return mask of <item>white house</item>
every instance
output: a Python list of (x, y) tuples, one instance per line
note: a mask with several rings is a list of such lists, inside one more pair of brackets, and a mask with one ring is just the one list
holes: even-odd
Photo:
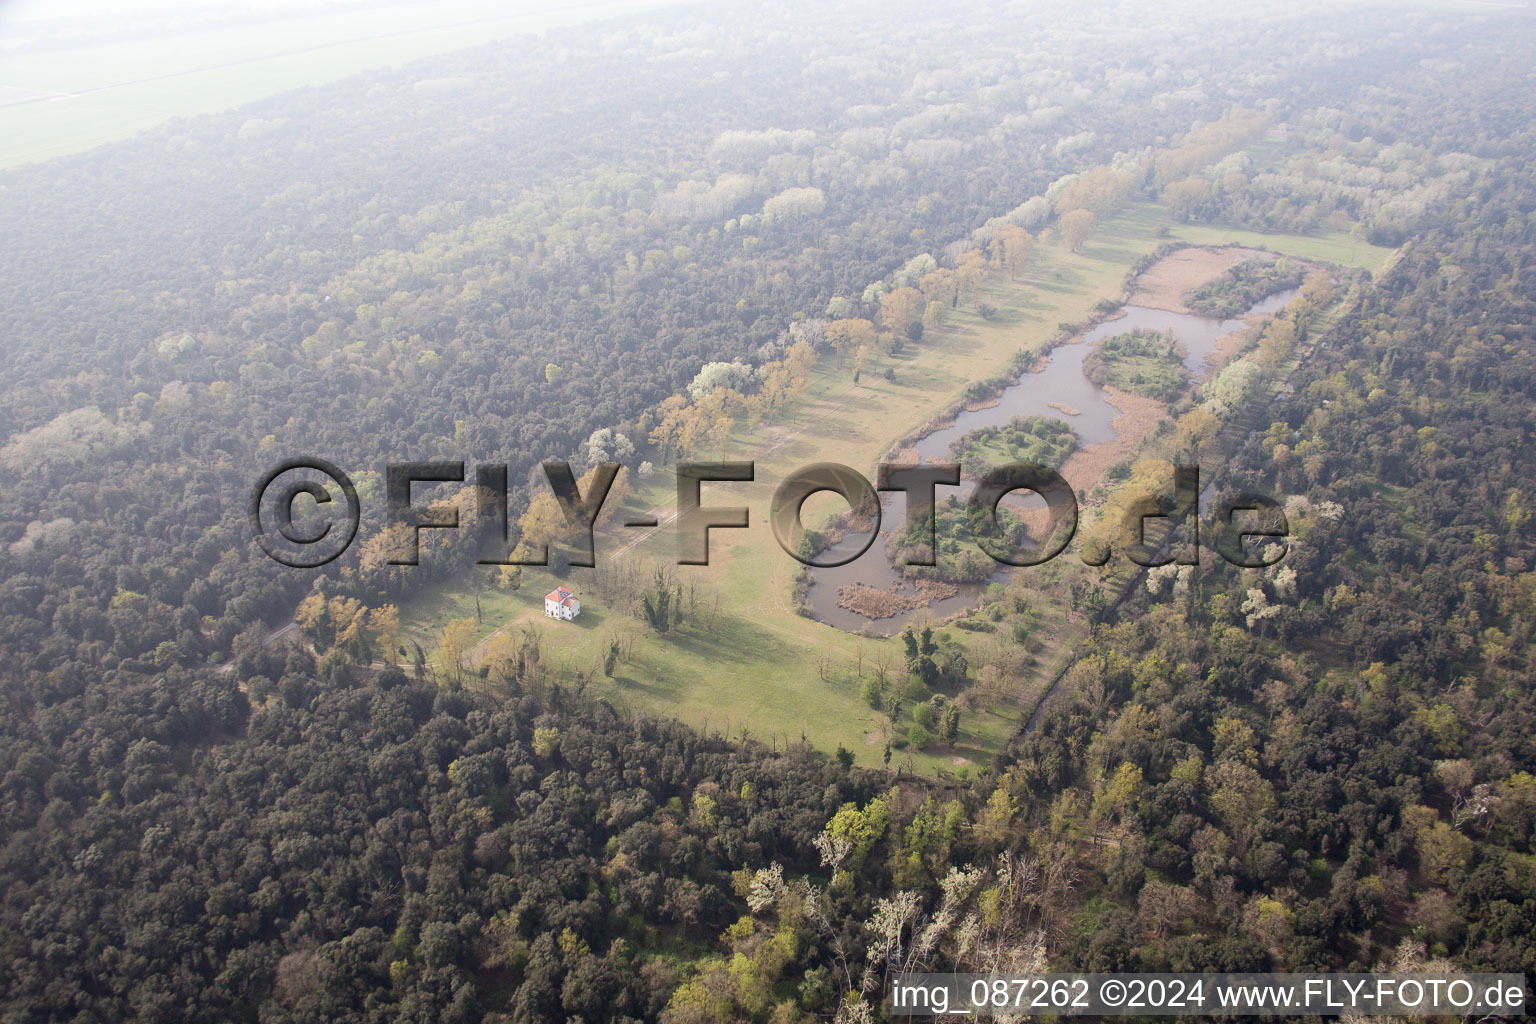
[(562, 586), (557, 588), (546, 595), (545, 600), (546, 616), (567, 620), (572, 620), (580, 614), (581, 608), (579, 600), (575, 597), (574, 592)]

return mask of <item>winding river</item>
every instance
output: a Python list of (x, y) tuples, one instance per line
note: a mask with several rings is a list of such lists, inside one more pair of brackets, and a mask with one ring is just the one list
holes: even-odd
[[(934, 430), (911, 445), (923, 460), (945, 460), (952, 442), (974, 429), (1005, 424), (1017, 416), (1039, 415), (1060, 418), (1072, 426), (1081, 447), (1115, 439), (1114, 419), (1121, 413), (1107, 401), (1107, 393), (1083, 375), (1082, 364), (1095, 342), (1136, 329), (1173, 332), (1186, 349), (1185, 366), (1198, 378), (1208, 370), (1207, 361), (1222, 337), (1252, 326), (1250, 318), (1266, 316), (1279, 310), (1297, 294), (1296, 288), (1279, 292), (1255, 304), (1243, 317), (1225, 319), (1126, 305), (1121, 315), (1094, 325), (1072, 342), (1051, 349), (1041, 370), (1025, 374), (1002, 392), (994, 405), (961, 412), (951, 425)], [(882, 493), (882, 531), (867, 552), (848, 565), (812, 569), (807, 603), (817, 620), (850, 632), (894, 633), (921, 610), (942, 619), (975, 604), (987, 583), (961, 585), (955, 595), (886, 618), (872, 619), (837, 604), (840, 589), (857, 583), (885, 591), (902, 582), (902, 577), (885, 553), (888, 538), (905, 520), (905, 497), (898, 493)], [(857, 550), (869, 534), (850, 534), (820, 557), (843, 556)], [(963, 501), (973, 486), (969, 481), (954, 489), (941, 488), (937, 497), (941, 504), (951, 495)], [(989, 582), (1005, 582), (1008, 571), (1004, 566)], [(1056, 404), (1075, 409), (1078, 415), (1066, 415)]]

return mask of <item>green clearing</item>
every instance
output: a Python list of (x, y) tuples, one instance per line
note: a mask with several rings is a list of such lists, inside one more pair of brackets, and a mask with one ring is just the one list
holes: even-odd
[(39, 161), (127, 138), (174, 118), (216, 113), (294, 88), (317, 85), (370, 69), (393, 66), (511, 36), (662, 6), (665, 1), (602, 0), (561, 6), (538, 0), (493, 3), (488, 0), (452, 0), (432, 5), (386, 5), (358, 10), (297, 14), (257, 24), (187, 31), (154, 38), (129, 38), (117, 42), (0, 56), (0, 85), (58, 95), (55, 99), (0, 106), (0, 168)]
[(1323, 232), (1313, 235), (1270, 234), (1205, 224), (1170, 224), (1169, 237), (1201, 245), (1233, 245), (1266, 249), (1304, 260), (1325, 262), (1369, 270), (1373, 275), (1380, 274), (1389, 264), (1397, 250), (1371, 244), (1348, 231)]
[[(743, 505), (752, 510), (749, 529), (712, 531), (709, 567), (676, 567), (679, 579), (710, 585), (722, 598), (714, 628), (663, 637), (641, 634), (611, 682), (598, 676), (597, 694), (615, 704), (725, 730), (747, 724), (757, 738), (806, 736), (820, 748), (848, 747), (863, 764), (881, 763), (886, 717), (863, 702), (857, 669), (861, 647), (866, 676), (881, 651), (900, 668), (900, 640), (857, 637), (798, 615), (793, 604), (793, 578), (799, 565), (776, 544), (766, 518), (772, 491), (790, 472), (818, 461), (838, 461), (869, 474), (892, 445), (960, 400), (968, 385), (1003, 370), (1019, 351), (1038, 351), (1057, 333), (1059, 323), (1086, 321), (1097, 301), (1122, 294), (1124, 276), (1133, 261), (1157, 247), (1161, 210), (1141, 203), (1107, 220), (1099, 234), (1076, 254), (1058, 248), (1042, 252), (1019, 282), (996, 278), (917, 344), (875, 362), (854, 385), (850, 368), (838, 369), (830, 356), (819, 363), (810, 385), (789, 418), (734, 432), (722, 457), (756, 461), (754, 483), (705, 485), (705, 505)], [(543, 616), (542, 597), (557, 581), (543, 571), (528, 571), (518, 593), (496, 592), (489, 570), (480, 575), (483, 638), (496, 629), (538, 628), (547, 656), (574, 673), (598, 667), (612, 635), (640, 628), (629, 615), (610, 619), (596, 601), (584, 598), (582, 616), (574, 623), (555, 622)], [(981, 764), (1014, 732), (1034, 703), (1021, 686), (1014, 698), (987, 712), (967, 712), (955, 750), (932, 746), (910, 762), (917, 771), (954, 770), (956, 757)], [(631, 506), (656, 509), (665, 525), (639, 535), (621, 528), (599, 529), (598, 559), (640, 556), (663, 563), (674, 558), (671, 529), (664, 523), (675, 503), (670, 472), (634, 494)], [(468, 582), (419, 596), (401, 609), (409, 633), (430, 650), (447, 619), (475, 615), (474, 583)], [(1042, 632), (1059, 632), (1065, 612), (1041, 601)], [(832, 498), (807, 503), (807, 522), (843, 506)], [(564, 582), (584, 596), (583, 576), (594, 570), (572, 569)], [(985, 321), (974, 310), (983, 302), (997, 310)], [(832, 662), (824, 681), (818, 658)], [(894, 383), (881, 377), (887, 365), (895, 371)]]
[[(734, 733), (744, 726), (765, 742), (807, 739), (825, 751), (844, 745), (864, 765), (880, 765), (890, 721), (861, 698), (862, 683), (882, 655), (898, 676), (903, 659), (900, 639), (856, 636), (798, 615), (792, 597), (798, 564), (779, 548), (766, 519), (772, 492), (790, 472), (819, 461), (843, 462), (869, 475), (892, 446), (960, 400), (969, 384), (1000, 373), (1020, 351), (1039, 351), (1058, 331), (1060, 323), (1086, 321), (1098, 301), (1121, 296), (1130, 264), (1166, 240), (1166, 217), (1159, 206), (1138, 202), (1106, 220), (1097, 236), (1075, 254), (1058, 247), (1041, 250), (1022, 280), (993, 279), (917, 344), (873, 361), (858, 383), (828, 355), (816, 368), (811, 384), (788, 416), (751, 430), (740, 424), (722, 451), (705, 457), (756, 461), (755, 481), (705, 485), (704, 505), (749, 507), (749, 529), (711, 531), (709, 567), (676, 566), (677, 579), (720, 599), (713, 620), (661, 637), (644, 629), (637, 618), (603, 608), (592, 574), (630, 558), (665, 565), (675, 558), (670, 516), (675, 505), (672, 474), (664, 470), (629, 497), (628, 508), (654, 510), (663, 526), (642, 532), (600, 524), (596, 541), (599, 569), (573, 569), (560, 581), (542, 570), (527, 570), (519, 592), (498, 591), (491, 571), (419, 595), (400, 609), (407, 633), (430, 651), (449, 618), (474, 617), (477, 588), (483, 617), (475, 637), (481, 641), (495, 631), (537, 630), (545, 656), (568, 677), (584, 671), (595, 679), (589, 693), (620, 708), (676, 717), (697, 726)], [(926, 774), (982, 763), (1020, 727), (1065, 656), (1074, 631), (1058, 587), (1059, 561), (1029, 572), (1036, 665), (985, 710), (966, 711), (954, 749), (935, 744), (922, 753), (895, 752), (892, 762)], [(1260, 243), (1307, 258), (1336, 258), (1339, 241), (1248, 235), (1245, 244)], [(572, 624), (544, 618), (542, 597), (559, 581), (583, 599), (583, 615)], [(613, 639), (625, 637), (632, 646), (610, 681), (601, 675), (602, 658)], [(806, 504), (807, 526), (846, 508), (840, 499), (827, 495)], [(990, 634), (949, 627), (949, 636), (969, 645)], [(1356, 257), (1380, 261), (1388, 252), (1359, 243)], [(987, 320), (974, 311), (982, 302), (996, 308)], [(1212, 239), (1225, 242), (1233, 233), (1216, 228)], [(982, 609), (964, 618), (973, 623), (983, 618)]]

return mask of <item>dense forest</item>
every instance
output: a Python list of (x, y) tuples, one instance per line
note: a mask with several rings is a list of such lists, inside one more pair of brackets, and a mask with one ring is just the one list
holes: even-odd
[(1099, 828), (1117, 819), (1126, 838), (1101, 860), (1103, 893), (1069, 960), (1112, 965), (1301, 969), (1394, 962), (1394, 942), (1484, 969), (1531, 971), (1536, 931), (1536, 798), (1529, 654), (1532, 538), (1527, 526), (1532, 418), (1532, 299), (1528, 283), (1536, 254), (1533, 182), (1521, 172), (1481, 189), (1416, 242), (1349, 323), (1336, 331), (1242, 456), (1236, 486), (1283, 489), (1295, 531), (1285, 563), (1266, 570), (1153, 569), (1138, 601), (1100, 628), (1066, 682), (1071, 695), (1020, 744), (1010, 774), (1022, 789), (1051, 797), (1047, 829), (1068, 835), (1085, 818)]
[[(883, 980), (896, 970), (1307, 970), (1433, 964), (1536, 974), (1536, 693), (1532, 693), (1536, 381), (1536, 104), (1528, 12), (1380, 6), (1163, 7), (1035, 4), (682, 10), (472, 50), (170, 125), (123, 143), (0, 175), (0, 465), (0, 1015), (15, 1021), (858, 1021), (878, 1019)], [(922, 344), (918, 301), (954, 296), (974, 245), (1075, 228), (1056, 200), (1093, 167), (1180, 221), (1299, 232), (1341, 227), (1401, 250), (1265, 409), (1222, 486), (1290, 495), (1287, 557), (1267, 570), (1211, 564), (1150, 570), (1125, 602), (1093, 606), (1093, 630), (1040, 712), (994, 762), (961, 779), (855, 767), (849, 751), (707, 731), (616, 709), (586, 678), (497, 685), (314, 652), (266, 635), (303, 607), (315, 577), (274, 566), (251, 541), (244, 514), (254, 468), (316, 450), (352, 467), (365, 496), (380, 495), (388, 459), (505, 461), (521, 506), (540, 460), (622, 453), (664, 464), (686, 451), (690, 384), (764, 379), (875, 344)], [(926, 630), (905, 634), (906, 663), (869, 697), (913, 718), (908, 743), (958, 728), (959, 709), (939, 696), (901, 709), (903, 675), (939, 687), (967, 673), (960, 643)], [(454, 572), (473, 555), (461, 544), (402, 578), (365, 542), (322, 577), (349, 616)], [(1025, 426), (983, 441), (1064, 456), (1071, 446)], [(1202, 297), (1217, 304), (1279, 279), (1254, 264)], [(1301, 142), (1259, 159), (1247, 147), (1281, 123)], [(990, 606), (1022, 617), (1029, 601), (1010, 591)], [(955, 509), (944, 541), (968, 532)]]

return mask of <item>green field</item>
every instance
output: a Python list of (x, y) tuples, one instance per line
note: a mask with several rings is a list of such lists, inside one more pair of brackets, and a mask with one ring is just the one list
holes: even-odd
[(504, 38), (660, 6), (674, 0), (613, 0), (557, 5), (541, 0), (493, 3), (488, 0), (451, 0), (436, 4), (397, 4), (347, 11), (291, 15), (259, 24), (182, 32), (155, 38), (128, 38), (120, 42), (0, 56), (0, 86), (55, 95), (49, 100), (0, 106), (0, 168), (77, 152), (133, 135), (171, 119), (219, 112), (291, 89), (333, 81), (364, 70), (387, 67)]
[[(409, 632), (430, 650), (447, 619), (475, 616), (477, 593), (481, 612), (477, 640), (499, 630), (537, 629), (544, 649), (566, 676), (589, 672), (598, 695), (618, 707), (674, 716), (696, 725), (734, 733), (744, 726), (761, 739), (797, 740), (802, 734), (823, 750), (845, 745), (864, 764), (880, 764), (888, 720), (860, 699), (862, 680), (881, 653), (900, 666), (899, 640), (858, 637), (798, 615), (792, 603), (793, 578), (798, 565), (777, 546), (765, 519), (771, 493), (789, 471), (823, 460), (845, 463), (868, 473), (893, 444), (956, 402), (971, 382), (996, 375), (1020, 351), (1039, 350), (1063, 323), (1085, 320), (1100, 299), (1119, 297), (1128, 266), (1166, 240), (1166, 217), (1157, 205), (1140, 203), (1118, 214), (1077, 254), (1058, 248), (1040, 252), (1022, 281), (994, 280), (919, 344), (868, 369), (858, 385), (828, 357), (818, 367), (813, 382), (790, 416), (751, 431), (739, 426), (722, 456), (756, 461), (754, 483), (706, 485), (705, 504), (749, 506), (751, 528), (712, 533), (710, 567), (677, 567), (678, 577), (721, 597), (711, 627), (658, 637), (629, 614), (611, 614), (588, 594), (576, 623), (555, 622), (543, 616), (542, 597), (557, 581), (588, 593), (591, 570), (573, 569), (564, 580), (531, 570), (517, 593), (496, 590), (490, 570), (452, 587), (420, 595), (402, 610)], [(911, 767), (925, 773), (983, 762), (1017, 729), (1040, 695), (1037, 680), (1020, 680), (1013, 699), (965, 716), (955, 750), (934, 746), (910, 757)], [(1260, 244), (1296, 256), (1380, 267), (1391, 251), (1338, 237), (1266, 236), (1211, 228), (1209, 240)], [(619, 527), (598, 530), (598, 560), (644, 558), (661, 565), (675, 558), (671, 531), (664, 527), (635, 536)], [(664, 519), (675, 504), (669, 473), (631, 497), (632, 508), (652, 508)], [(630, 653), (609, 681), (599, 671), (603, 655), (615, 637), (630, 637)], [(1053, 633), (1065, 633), (1063, 608), (1045, 601), (1040, 610)], [(807, 519), (841, 509), (839, 499), (807, 503)], [(998, 310), (986, 321), (973, 311), (983, 301)], [(894, 383), (880, 377), (887, 365), (896, 371)]]
[(1175, 239), (1203, 245), (1234, 245), (1267, 249), (1304, 260), (1325, 262), (1363, 268), (1377, 275), (1388, 265), (1397, 250), (1374, 245), (1350, 232), (1343, 231), (1321, 232), (1314, 235), (1269, 234), (1205, 224), (1171, 224), (1168, 235)]
[[(711, 535), (711, 566), (676, 568), (678, 579), (720, 599), (712, 624), (658, 638), (631, 615), (612, 612), (594, 597), (591, 574), (626, 558), (668, 564), (676, 557), (666, 519), (676, 502), (668, 472), (630, 498), (631, 507), (655, 509), (664, 526), (643, 532), (598, 528), (599, 570), (574, 569), (560, 582), (542, 571), (529, 571), (516, 594), (497, 590), (490, 569), (453, 586), (420, 595), (402, 610), (408, 631), (429, 651), (449, 618), (475, 617), (477, 592), (481, 606), (477, 640), (497, 630), (538, 630), (545, 653), (569, 677), (588, 672), (598, 696), (621, 708), (677, 717), (696, 725), (784, 742), (804, 736), (823, 750), (845, 745), (864, 764), (880, 764), (888, 719), (861, 700), (860, 685), (881, 653), (900, 669), (900, 640), (858, 637), (798, 615), (793, 605), (793, 578), (799, 565), (779, 548), (765, 519), (773, 490), (789, 472), (817, 461), (839, 461), (873, 476), (873, 467), (892, 445), (953, 404), (971, 382), (995, 376), (1020, 351), (1039, 350), (1065, 322), (1081, 322), (1103, 298), (1119, 298), (1129, 265), (1167, 239), (1162, 208), (1141, 202), (1112, 217), (1079, 254), (1057, 248), (1041, 251), (1022, 281), (995, 279), (919, 343), (868, 368), (858, 384), (828, 356), (817, 368), (813, 382), (790, 415), (752, 431), (739, 426), (722, 454), (724, 458), (756, 461), (753, 483), (706, 485), (704, 504), (749, 506), (752, 524), (745, 530), (716, 530)], [(1040, 696), (1038, 678), (1019, 680), (1013, 696), (987, 711), (967, 712), (956, 748), (937, 746), (897, 761), (925, 773), (983, 763), (1018, 727)], [(1247, 235), (1245, 240), (1305, 258), (1337, 257), (1349, 239)], [(583, 597), (583, 614), (574, 624), (545, 619), (541, 597), (558, 581)], [(613, 638), (630, 637), (630, 653), (609, 681), (600, 665)], [(1065, 635), (1065, 611), (1042, 594), (1039, 607), (1048, 635)], [(1389, 251), (1359, 243), (1346, 262), (1379, 267)], [(846, 507), (834, 496), (807, 504), (807, 519)], [(987, 321), (973, 311), (982, 301), (997, 308)], [(1210, 235), (1221, 242), (1235, 234), (1216, 227)], [(882, 378), (887, 365), (895, 371), (894, 383)]]
[[(995, 280), (942, 327), (930, 329), (922, 342), (869, 368), (857, 386), (827, 358), (789, 418), (733, 434), (724, 457), (756, 461), (754, 483), (706, 485), (705, 504), (747, 505), (752, 511), (750, 529), (713, 532), (709, 567), (677, 567), (680, 578), (707, 584), (721, 595), (721, 609), (712, 630), (661, 639), (646, 633), (601, 693), (614, 703), (722, 729), (749, 723), (753, 736), (807, 737), (824, 750), (844, 745), (867, 765), (881, 762), (884, 716), (862, 702), (857, 668), (861, 645), (866, 665), (883, 649), (899, 664), (899, 641), (857, 637), (798, 615), (791, 600), (796, 563), (778, 547), (765, 518), (773, 490), (789, 472), (817, 461), (838, 461), (869, 473), (891, 445), (957, 401), (971, 382), (998, 374), (1020, 350), (1040, 349), (1057, 331), (1059, 322), (1085, 320), (1098, 300), (1118, 295), (1129, 263), (1158, 245), (1159, 210), (1142, 205), (1112, 219), (1098, 239), (1076, 254), (1057, 249), (1041, 255), (1024, 281)], [(574, 672), (595, 666), (615, 630), (639, 629), (632, 616), (614, 624), (596, 603), (585, 601), (577, 623), (553, 622), (542, 615), (542, 598), (554, 578), (530, 571), (519, 594), (487, 596), (494, 588), (488, 571), (481, 581), (482, 637), (514, 616), (513, 629), (534, 621), (550, 651)], [(1031, 704), (1022, 700), (990, 711), (965, 715), (957, 749), (933, 749), (912, 758), (919, 772), (983, 762), (1017, 728)], [(472, 584), (417, 599), (402, 613), (424, 647), (430, 647), (447, 619), (474, 613)], [(667, 563), (675, 557), (670, 529), (647, 531), (638, 542), (619, 528), (597, 538), (598, 558), (642, 556)], [(664, 515), (675, 505), (669, 474), (634, 498)], [(586, 570), (573, 569), (565, 582), (581, 593)], [(980, 301), (997, 307), (989, 321), (973, 312)], [(839, 502), (831, 497), (826, 505), (807, 504), (807, 519)], [(834, 667), (825, 681), (816, 659), (830, 657)], [(888, 364), (896, 372), (894, 383), (880, 377)]]

